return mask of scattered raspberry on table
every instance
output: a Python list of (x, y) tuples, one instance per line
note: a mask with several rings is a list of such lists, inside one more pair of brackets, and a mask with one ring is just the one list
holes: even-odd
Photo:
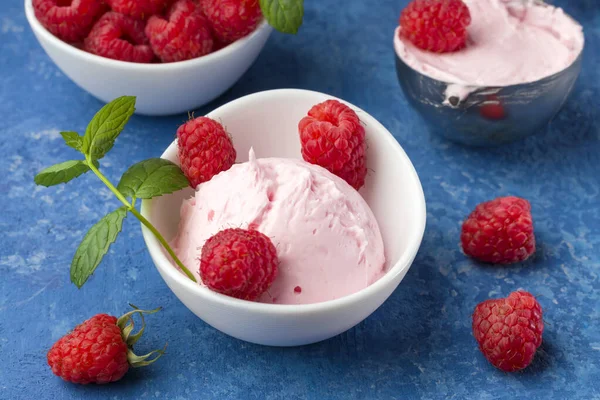
[(479, 349), (490, 363), (501, 370), (507, 372), (512, 372), (520, 370), (530, 365), (538, 348), (541, 344), (544, 327), (542, 316), (542, 308), (534, 296), (525, 291), (515, 291), (506, 298), (487, 300), (477, 305), (474, 311), (472, 324), (473, 334), (479, 345)]
[(208, 21), (203, 15), (200, 7), (191, 0), (178, 0), (171, 7), (165, 17), (157, 15), (151, 17), (148, 21), (145, 32), (156, 55), (164, 62), (176, 62), (196, 58), (210, 53), (213, 49), (213, 40)]
[(356, 113), (348, 106), (336, 100), (328, 100), (312, 107), (307, 116), (300, 121), (298, 126), (301, 144), (302, 155), (305, 161), (322, 166), (334, 174), (342, 178), (357, 190), (361, 188), (364, 184), (367, 172), (366, 163), (366, 152), (365, 131)]
[(219, 41), (225, 43), (230, 43), (243, 37), (254, 31), (262, 19), (262, 14), (258, 0), (199, 0), (205, 14), (212, 26), (214, 34)]
[(144, 31), (144, 22), (125, 15), (114, 12), (108, 12), (101, 17), (85, 40), (84, 45), (84, 49), (90, 53), (117, 60), (142, 63), (151, 63), (155, 57)]
[(54, 35), (65, 42), (73, 43), (82, 41), (89, 33), (94, 23), (106, 10), (106, 6), (102, 0), (79, 0), (75, 1), (55, 0), (33, 0), (32, 4), (34, 9), (35, 15), (39, 22)]
[(200, 275), (203, 283), (212, 290), (229, 296), (252, 301), (257, 300), (270, 286), (277, 276), (279, 262), (276, 249), (271, 240), (259, 231), (236, 228), (221, 231), (208, 239), (202, 249), (200, 265)]
[[(118, 381), (126, 374), (130, 367), (141, 367), (149, 365), (162, 356), (164, 350), (156, 350), (143, 356), (138, 356), (133, 353), (132, 347), (139, 339), (145, 327), (143, 314), (155, 313), (158, 309), (150, 311), (140, 310), (136, 309), (118, 318), (105, 314), (98, 314), (79, 325), (71, 332), (59, 339), (51, 348), (47, 354), (47, 361), (54, 374), (69, 382), (81, 384), (87, 384), (91, 383), (102, 384)], [(141, 314), (143, 323), (139, 333), (132, 335), (133, 325), (133, 315), (137, 313)], [(150, 357), (157, 353), (155, 358)]]
[(429, 51), (439, 53), (453, 52), (465, 48), (467, 41), (467, 27), (472, 22), (469, 10), (465, 3), (460, 0), (414, 0), (401, 12), (399, 23), (401, 27), (400, 34), (405, 37), (417, 47)]
[(236, 152), (231, 139), (221, 124), (207, 117), (198, 117), (180, 126), (177, 132), (178, 144), (178, 155), (182, 170), (190, 182), (191, 186), (195, 188), (201, 183), (207, 181), (220, 172), (227, 170), (234, 164), (236, 157)]
[(530, 204), (527, 200), (512, 196), (499, 198), (479, 204), (464, 222), (462, 226), (461, 240), (463, 251), (467, 255), (483, 262), (498, 264), (506, 264), (524, 261), (535, 252), (536, 245)]

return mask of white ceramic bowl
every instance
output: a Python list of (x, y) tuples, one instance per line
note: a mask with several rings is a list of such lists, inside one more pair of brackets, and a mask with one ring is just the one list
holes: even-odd
[[(378, 221), (384, 241), (388, 272), (374, 284), (354, 294), (331, 301), (305, 305), (273, 305), (240, 300), (216, 293), (189, 280), (170, 262), (161, 246), (149, 230), (143, 227), (143, 235), (152, 258), (160, 274), (177, 297), (195, 314), (207, 323), (224, 333), (243, 340), (264, 345), (287, 346), (308, 344), (330, 338), (356, 325), (378, 308), (398, 286), (414, 260), (424, 234), (426, 215), (424, 194), (417, 174), (408, 157), (389, 131), (376, 120), (358, 107), (348, 104), (356, 111), (365, 127), (368, 146), (367, 152), (369, 173), (361, 193), (372, 209)], [(283, 89), (257, 93), (235, 100), (211, 112), (208, 116), (222, 122), (232, 136), (238, 155), (238, 162), (247, 161), (249, 148), (253, 147), (258, 157), (278, 157), (301, 158), (297, 124), (313, 105), (334, 97), (316, 92), (292, 89)], [(174, 194), (143, 202), (142, 212), (169, 241), (173, 238), (178, 227), (180, 206), (183, 200), (190, 197), (194, 191), (187, 189)], [(161, 157), (177, 162), (177, 143), (173, 142)]]
[(141, 64), (118, 61), (94, 55), (78, 49), (62, 41), (53, 35), (42, 26), (35, 16), (31, 0), (25, 0), (25, 10), (28, 21), (36, 37), (48, 55), (63, 72), (76, 84), (100, 100), (108, 102), (120, 96), (127, 95), (137, 96), (136, 113), (144, 115), (160, 116), (187, 112), (203, 105), (218, 97), (233, 85), (247, 70), (253, 64), (273, 30), (264, 20), (253, 33), (218, 51), (196, 59), (181, 62), (160, 64)]

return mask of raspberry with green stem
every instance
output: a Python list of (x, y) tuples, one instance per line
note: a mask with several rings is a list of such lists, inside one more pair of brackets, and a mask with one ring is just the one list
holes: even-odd
[[(145, 323), (144, 314), (153, 314), (159, 311), (160, 307), (153, 310), (142, 310), (131, 304), (129, 305), (135, 309), (118, 318), (107, 314), (98, 314), (78, 325), (70, 332), (58, 340), (47, 353), (47, 362), (54, 374), (69, 382), (80, 384), (87, 384), (91, 383), (104, 384), (120, 380), (131, 367), (135, 368), (148, 366), (158, 360), (165, 352), (166, 347), (152, 351), (144, 355), (139, 356), (134, 353), (133, 348), (145, 331)], [(141, 327), (137, 333), (133, 333), (134, 327), (133, 315), (139, 314), (142, 322)]]

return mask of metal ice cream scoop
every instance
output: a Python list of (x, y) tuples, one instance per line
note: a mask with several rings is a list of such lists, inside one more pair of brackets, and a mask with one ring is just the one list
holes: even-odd
[[(558, 73), (534, 82), (500, 87), (467, 87), (437, 80), (422, 74), (408, 66), (395, 52), (397, 75), (401, 86), (408, 101), (422, 116), (432, 132), (459, 143), (475, 146), (488, 146), (511, 142), (531, 135), (539, 131), (547, 125), (561, 108), (569, 96), (582, 68), (583, 49), (573, 63)], [(525, 4), (535, 0), (504, 0), (508, 1), (521, 1)]]

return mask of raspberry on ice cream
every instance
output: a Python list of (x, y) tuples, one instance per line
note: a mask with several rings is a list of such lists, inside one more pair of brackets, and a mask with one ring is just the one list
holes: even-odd
[(103, 0), (75, 0), (71, 1), (51, 0), (33, 0), (32, 3), (36, 17), (45, 28), (60, 39), (67, 42), (78, 42), (84, 39), (90, 31), (94, 23), (106, 10)]
[(462, 0), (413, 0), (402, 12), (400, 18), (401, 34), (416, 46), (425, 50), (440, 53), (451, 52), (461, 49), (466, 45), (467, 37), (466, 27), (470, 24), (471, 20), (469, 10)]
[(477, 305), (473, 313), (472, 330), (481, 351), (490, 363), (501, 370), (507, 372), (512, 372), (520, 370), (528, 366), (533, 359), (538, 348), (541, 344), (544, 327), (542, 316), (542, 308), (534, 296), (525, 291), (517, 291), (510, 294), (507, 298), (487, 300)]
[(234, 164), (236, 157), (236, 151), (230, 138), (221, 124), (207, 117), (199, 117), (187, 122), (178, 128), (177, 132), (178, 144), (178, 155), (182, 170), (194, 188), (201, 183), (209, 180), (215, 175), (230, 168)]
[(367, 175), (365, 131), (357, 114), (348, 106), (336, 100), (328, 100), (314, 106), (309, 110), (308, 115), (300, 121), (298, 127), (301, 144), (301, 152), (305, 161), (322, 166), (347, 182), (357, 190), (363, 186)]
[(535, 239), (530, 204), (527, 200), (512, 196), (499, 198), (479, 204), (462, 224), (461, 240), (463, 251), (467, 255), (484, 262), (506, 264), (524, 261), (535, 252)]
[(278, 261), (276, 248), (268, 237), (256, 230), (251, 229), (229, 228), (219, 232), (207, 240), (202, 249), (200, 261), (200, 275), (204, 284), (211, 289), (220, 293), (241, 299), (254, 301), (266, 291), (277, 276)]
[(301, 160), (273, 158), (257, 159), (251, 150), (249, 162), (235, 165), (198, 186), (194, 197), (184, 202), (181, 208), (181, 219), (177, 235), (172, 245), (180, 260), (197, 274), (201, 249), (207, 240), (221, 230), (228, 228), (255, 229), (270, 238), (276, 248), (279, 261), (278, 275), (267, 292), (259, 298), (259, 302), (285, 304), (303, 304), (332, 300), (361, 290), (379, 279), (384, 273), (384, 247), (378, 224), (371, 210), (361, 195), (343, 180), (321, 167)]
[(471, 22), (466, 29), (468, 37), (467, 46), (458, 51), (440, 54), (420, 49), (402, 34), (403, 26), (399, 26), (394, 36), (394, 44), (397, 55), (406, 64), (420, 73), (437, 80), (468, 87), (475, 86), (505, 86), (536, 81), (562, 71), (576, 60), (583, 48), (584, 40), (581, 26), (564, 13), (562, 9), (536, 1), (510, 0), (463, 0), (470, 12)]
[(102, 16), (94, 26), (84, 43), (84, 50), (97, 55), (117, 60), (130, 62), (149, 63), (154, 59), (154, 54), (144, 33), (144, 22), (125, 15), (114, 12), (108, 12)]

